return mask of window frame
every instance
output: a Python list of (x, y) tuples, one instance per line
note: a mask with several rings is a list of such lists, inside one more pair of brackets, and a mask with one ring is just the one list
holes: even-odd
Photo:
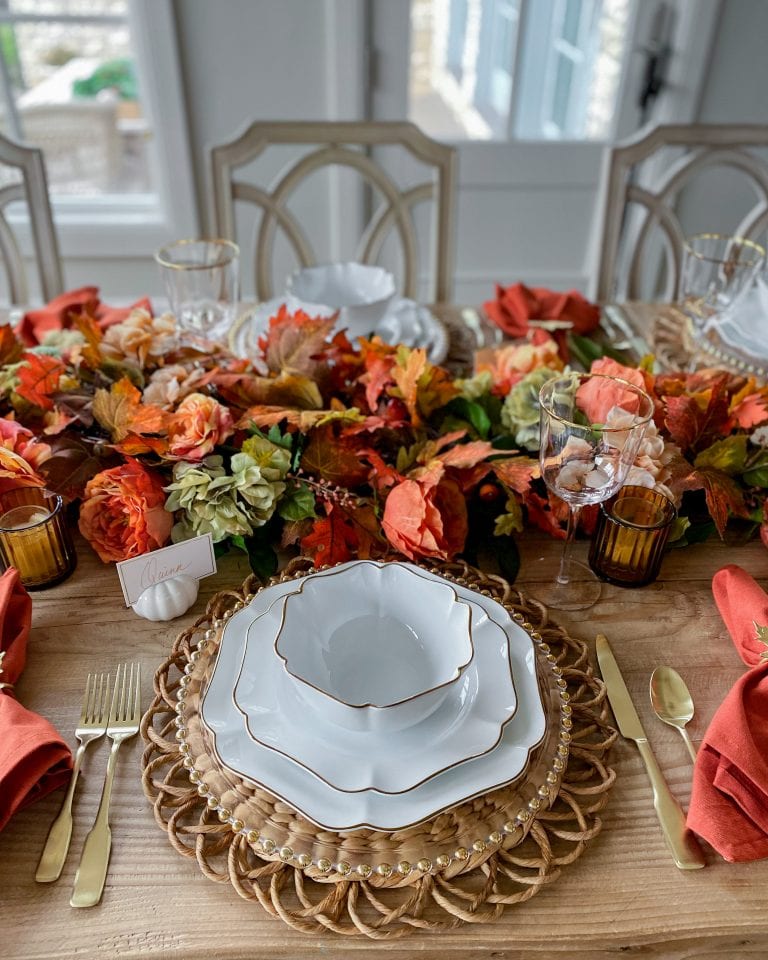
[[(152, 147), (148, 152), (157, 193), (109, 194), (84, 198), (51, 194), (53, 216), (63, 260), (78, 258), (111, 259), (118, 257), (149, 257), (152, 251), (170, 239), (197, 236), (199, 232), (199, 214), (191, 159), (190, 142), (172, 0), (128, 0), (128, 19), (142, 94), (142, 103), (149, 125)], [(28, 215), (21, 209), (9, 213), (8, 219), (16, 233), (23, 257), (34, 257), (34, 251)]]

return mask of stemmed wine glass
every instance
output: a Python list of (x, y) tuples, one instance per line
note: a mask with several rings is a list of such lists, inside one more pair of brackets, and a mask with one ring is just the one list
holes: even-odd
[[(542, 476), (548, 488), (565, 502), (569, 509), (567, 534), (556, 581), (546, 590), (536, 592), (542, 601), (555, 608), (565, 610), (585, 609), (596, 601), (600, 593), (600, 583), (588, 567), (571, 559), (571, 552), (581, 508), (586, 505), (599, 503), (613, 496), (622, 485), (635, 458), (646, 427), (653, 414), (653, 401), (641, 388), (623, 379), (600, 374), (573, 373), (560, 374), (544, 384), (540, 392), (540, 464)], [(572, 582), (577, 572), (579, 583)]]
[(685, 243), (678, 293), (678, 298), (684, 311), (692, 320), (696, 333), (706, 333), (717, 320), (734, 305), (751, 285), (765, 262), (766, 254), (764, 248), (749, 239), (710, 233), (704, 233), (688, 238)]

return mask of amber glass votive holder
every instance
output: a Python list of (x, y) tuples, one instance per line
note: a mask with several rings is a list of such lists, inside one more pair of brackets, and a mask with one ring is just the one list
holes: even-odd
[(18, 570), (21, 581), (27, 589), (34, 590), (52, 586), (66, 579), (76, 567), (76, 555), (67, 525), (63, 500), (59, 495), (40, 487), (24, 487), (18, 486), (0, 494), (0, 559), (5, 569), (12, 566)]
[(626, 587), (642, 586), (654, 581), (658, 575), (671, 526), (676, 516), (675, 505), (663, 494), (644, 487), (629, 485), (621, 488), (615, 496), (601, 505), (598, 521), (589, 552), (589, 565), (598, 577), (613, 584)]

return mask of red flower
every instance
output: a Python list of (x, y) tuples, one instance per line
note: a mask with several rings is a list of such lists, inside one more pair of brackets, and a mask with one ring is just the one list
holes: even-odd
[(412, 560), (429, 557), (445, 560), (449, 560), (463, 548), (468, 530), (466, 502), (457, 483), (445, 475), (442, 464), (428, 468), (413, 478), (407, 478), (392, 488), (387, 498), (382, 521), (383, 530), (391, 545)]

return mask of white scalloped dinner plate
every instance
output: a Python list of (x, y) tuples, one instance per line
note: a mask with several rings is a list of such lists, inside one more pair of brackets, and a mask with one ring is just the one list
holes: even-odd
[[(271, 792), (320, 827), (338, 832), (367, 828), (389, 832), (422, 822), (453, 806), (513, 782), (526, 767), (531, 750), (540, 743), (546, 731), (546, 720), (537, 681), (535, 650), (530, 636), (513, 622), (505, 608), (492, 599), (448, 581), (462, 599), (477, 605), (504, 630), (509, 642), (509, 657), (517, 695), (518, 710), (504, 729), (499, 745), (482, 755), (467, 760), (403, 792), (389, 795), (371, 789), (348, 793), (335, 788), (293, 760), (250, 738), (243, 719), (234, 702), (233, 693), (245, 652), (248, 630), (253, 622), (280, 597), (296, 590), (300, 580), (292, 580), (263, 589), (247, 607), (235, 614), (224, 629), (211, 680), (201, 702), (201, 718), (212, 736), (214, 750), (221, 762), (239, 776)], [(398, 750), (398, 736), (391, 734), (381, 748), (392, 752)], [(413, 567), (422, 576), (442, 581), (436, 574)], [(424, 742), (425, 752), (431, 748), (429, 742)], [(318, 751), (325, 745), (318, 740)], [(310, 575), (323, 577), (325, 572)]]
[(517, 706), (509, 656), (509, 644), (506, 633), (476, 602), (469, 602), (475, 655), (463, 681), (455, 685), (438, 708), (426, 718), (395, 733), (350, 730), (328, 721), (319, 713), (308, 708), (287, 679), (281, 662), (274, 652), (274, 638), (280, 624), (283, 601), (278, 600), (248, 627), (245, 651), (232, 698), (245, 719), (247, 732), (254, 740), (292, 760), (342, 792), (374, 791), (388, 794), (403, 793), (458, 764), (492, 750), (498, 743)]
[[(445, 326), (425, 307), (405, 298), (397, 298), (390, 306), (375, 331), (386, 342), (391, 344), (402, 343), (410, 347), (424, 348), (431, 363), (438, 365), (444, 362), (448, 354), (449, 338)], [(248, 359), (252, 358), (258, 351), (258, 340), (268, 329), (270, 318), (276, 315), (280, 307), (286, 303), (294, 310), (302, 307), (301, 301), (282, 296), (256, 305), (242, 313), (229, 331), (228, 340), (229, 349), (236, 355)], [(310, 309), (312, 315), (332, 316), (335, 311), (330, 308), (319, 308), (313, 305)]]

